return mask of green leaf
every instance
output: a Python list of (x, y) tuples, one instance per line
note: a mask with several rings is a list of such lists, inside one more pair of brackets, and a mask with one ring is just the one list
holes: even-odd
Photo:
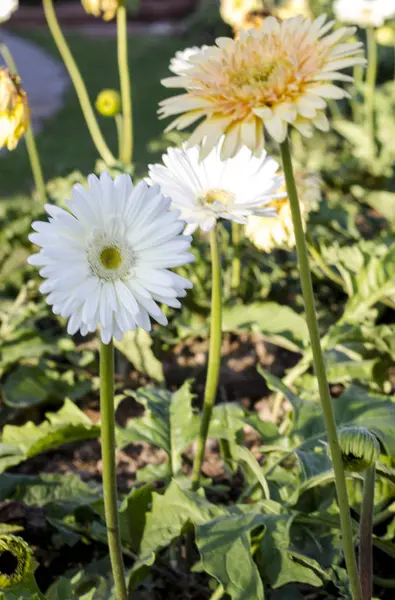
[(364, 202), (373, 208), (379, 213), (383, 215), (391, 224), (391, 225), (395, 225), (395, 194), (391, 192), (387, 191), (383, 191), (377, 190), (371, 192), (367, 192), (362, 189), (363, 192), (361, 198)]
[(327, 579), (327, 574), (321, 567), (317, 561), (291, 549), (290, 536), (290, 530), (292, 523), (292, 518), (285, 519), (277, 516), (268, 516), (266, 518), (264, 535), (260, 543), (260, 552), (259, 563), (260, 569), (265, 580), (269, 582), (271, 587), (275, 588), (295, 582), (308, 584), (317, 587), (321, 586), (323, 578)]
[(161, 363), (155, 356), (152, 350), (152, 337), (148, 332), (138, 327), (135, 331), (129, 331), (124, 334), (122, 341), (114, 341), (115, 347), (122, 352), (126, 358), (130, 361), (136, 370), (146, 375), (151, 379), (158, 382), (164, 382), (163, 368)]
[(152, 488), (149, 486), (144, 486), (140, 488), (132, 490), (123, 500), (119, 510), (120, 527), (122, 542), (130, 546), (133, 551), (137, 553), (139, 550), (146, 523), (146, 515), (152, 499)]
[(257, 460), (252, 452), (248, 448), (241, 446), (236, 446), (234, 450), (235, 455), (238, 460), (246, 463), (249, 467), (262, 487), (263, 492), (266, 499), (270, 499), (270, 493), (267, 481)]
[(44, 364), (37, 366), (20, 365), (7, 377), (3, 386), (4, 403), (13, 408), (24, 408), (36, 406), (50, 401), (54, 402), (58, 402), (66, 396), (70, 396), (73, 400), (77, 399), (90, 390), (91, 384), (87, 381), (76, 382), (74, 371), (69, 371), (61, 375), (54, 369)]
[(46, 600), (44, 596), (40, 591), (38, 587), (33, 574), (30, 574), (25, 578), (23, 582), (18, 585), (13, 586), (5, 591), (0, 590), (0, 600)]
[(192, 405), (193, 396), (190, 390), (192, 382), (188, 381), (176, 392), (172, 393), (164, 389), (155, 388), (150, 386), (137, 390), (133, 395), (139, 403), (146, 408), (144, 417), (129, 420), (125, 429), (118, 428), (117, 433), (118, 446), (122, 447), (134, 441), (145, 441), (164, 449), (169, 458), (169, 467), (174, 475), (179, 472), (182, 466), (181, 456), (186, 447), (196, 439), (199, 429), (200, 418), (193, 412)]
[(264, 600), (264, 591), (258, 570), (251, 556), (250, 532), (265, 523), (267, 516), (259, 514), (237, 513), (236, 507), (234, 514), (227, 514), (221, 515), (205, 523), (196, 526), (196, 542), (201, 558), (204, 570), (219, 581), (233, 600)]
[(254, 325), (258, 327), (262, 334), (275, 344), (297, 352), (304, 344), (308, 339), (308, 332), (306, 322), (304, 318), (289, 307), (284, 305), (280, 305), (274, 302), (266, 302), (264, 303), (255, 303), (247, 305), (236, 305), (230, 308), (225, 308), (223, 316), (224, 330), (238, 330), (244, 328), (250, 327)]
[(225, 591), (235, 600), (263, 600), (263, 589), (258, 572), (251, 555), (249, 532), (263, 523), (266, 517), (253, 510), (248, 514), (237, 508), (230, 510), (210, 503), (199, 494), (182, 489), (174, 479), (163, 495), (154, 493), (152, 497), (152, 509), (146, 517), (146, 525), (141, 542), (140, 556), (132, 571), (131, 584), (135, 585), (141, 579), (141, 570), (153, 564), (155, 555), (180, 535), (188, 523), (193, 523), (196, 529), (196, 541), (204, 569), (224, 586)]
[(238, 403), (222, 403), (216, 405), (213, 410), (209, 428), (209, 436), (214, 438), (227, 440), (231, 442), (236, 441), (238, 433), (242, 431), (245, 423), (245, 412)]
[[(333, 405), (337, 426), (342, 427), (354, 425), (360, 425), (368, 428), (378, 437), (389, 455), (395, 455), (395, 404), (389, 396), (374, 393), (356, 385), (351, 385), (340, 397), (333, 401)], [(295, 449), (310, 446), (318, 441), (326, 439), (326, 431), (321, 406), (316, 402), (300, 399), (276, 377), (269, 373), (261, 370), (271, 390), (281, 391), (291, 403), (294, 413), (293, 428), (291, 434), (298, 440)]]
[(38, 454), (58, 447), (63, 444), (91, 438), (98, 437), (100, 432), (100, 427), (93, 424), (89, 418), (70, 400), (66, 399), (64, 405), (57, 413), (46, 413), (47, 420), (39, 425), (29, 422), (22, 426), (6, 425), (0, 437), (0, 474), (6, 469)]
[(395, 294), (395, 243), (378, 256), (371, 256), (357, 274), (351, 276), (351, 281), (353, 293), (347, 302), (345, 306), (342, 322), (355, 323), (359, 323), (365, 319), (369, 311), (374, 305), (382, 300)]
[(22, 360), (33, 359), (39, 359), (46, 353), (56, 352), (56, 344), (44, 336), (30, 329), (22, 328), (7, 336), (4, 340), (0, 342), (0, 366), (2, 371), (9, 366)]

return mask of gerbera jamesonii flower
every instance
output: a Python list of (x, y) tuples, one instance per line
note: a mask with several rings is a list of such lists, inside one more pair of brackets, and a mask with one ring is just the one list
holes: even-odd
[(7, 21), (11, 16), (13, 12), (15, 12), (18, 8), (18, 4), (19, 6), (18, 0), (1, 0), (0, 5), (0, 23)]
[(30, 123), (30, 114), (28, 102), (26, 94), (22, 86), (19, 76), (10, 73), (8, 69), (4, 67), (0, 67), (0, 148), (6, 147), (10, 150), (14, 150), (20, 139), (25, 133)]
[(345, 23), (351, 23), (363, 28), (370, 27), (381, 27), (387, 19), (395, 17), (395, 0), (335, 0), (333, 7), (334, 12), (337, 19)]
[[(270, 205), (277, 210), (277, 218), (273, 219), (269, 219), (264, 217), (249, 216), (247, 225), (245, 229), (246, 235), (257, 248), (267, 253), (272, 251), (276, 248), (281, 248), (288, 249), (295, 246), (295, 237), (290, 204), (287, 196), (273, 201)], [(298, 190), (300, 207), (304, 223), (308, 220), (309, 213), (317, 209), (321, 198), (320, 181), (318, 177), (310, 175), (306, 175), (303, 171), (296, 171), (295, 176)]]
[(337, 80), (351, 82), (353, 78), (338, 72), (343, 68), (365, 63), (361, 42), (345, 43), (347, 39), (355, 32), (355, 28), (341, 28), (330, 33), (334, 22), (327, 22), (324, 14), (313, 21), (299, 16), (280, 22), (271, 16), (263, 21), (261, 28), (240, 32), (240, 39), (218, 38), (215, 45), (188, 59), (194, 65), (181, 75), (165, 79), (162, 83), (167, 87), (185, 88), (186, 93), (163, 100), (159, 111), (162, 118), (180, 114), (167, 129), (183, 129), (198, 120), (203, 119), (193, 133), (188, 143), (193, 146), (203, 142), (202, 156), (206, 156), (225, 133), (225, 139), (221, 151), (221, 159), (232, 157), (243, 144), (259, 156), (263, 146), (263, 125), (272, 137), (279, 142), (284, 141), (289, 125), (293, 125), (305, 136), (311, 135), (313, 126), (325, 131), (330, 127), (325, 112), (327, 98), (339, 99), (350, 95), (332, 82)]
[(99, 179), (93, 175), (88, 177), (89, 191), (80, 184), (74, 185), (69, 203), (70, 212), (52, 205), (46, 205), (50, 222), (34, 222), (32, 226), (36, 233), (30, 234), (30, 240), (40, 247), (40, 251), (29, 258), (30, 264), (41, 267), (40, 274), (46, 279), (39, 291), (48, 295), (47, 300), (54, 312), (68, 319), (68, 334), (74, 334), (79, 330), (82, 335), (95, 331), (100, 323), (102, 341), (108, 344), (113, 336), (119, 340), (125, 332), (139, 326), (150, 331), (150, 316), (164, 326), (168, 321), (156, 302), (179, 308), (181, 303), (176, 298), (185, 296), (185, 289), (192, 287), (191, 282), (168, 270), (192, 261), (193, 257), (188, 251), (192, 239), (182, 234), (185, 223), (179, 219), (179, 212), (170, 210), (170, 201), (163, 196), (158, 186), (149, 187), (145, 182), (139, 182), (134, 188), (130, 176), (120, 175), (113, 180), (105, 171)]
[(151, 182), (159, 184), (164, 193), (172, 199), (172, 206), (180, 210), (182, 218), (188, 223), (185, 233), (193, 233), (199, 226), (206, 232), (214, 226), (217, 219), (221, 218), (243, 223), (247, 223), (247, 216), (252, 214), (271, 217), (276, 215), (275, 209), (265, 206), (274, 199), (285, 196), (285, 193), (278, 193), (284, 179), (277, 175), (279, 164), (263, 152), (260, 158), (254, 157), (249, 149), (243, 146), (232, 159), (221, 161), (220, 152), (221, 141), (204, 160), (199, 161), (199, 147), (187, 148), (185, 144), (181, 148), (169, 148), (166, 154), (162, 157), (164, 165), (149, 165), (149, 174)]

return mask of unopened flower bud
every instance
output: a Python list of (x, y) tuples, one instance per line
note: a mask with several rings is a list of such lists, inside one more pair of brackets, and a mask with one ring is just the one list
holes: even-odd
[(82, 0), (83, 7), (88, 14), (91, 14), (97, 17), (102, 17), (105, 21), (109, 21), (113, 19), (116, 15), (118, 8), (123, 4), (123, 0)]
[(26, 542), (20, 537), (12, 535), (0, 535), (0, 589), (10, 587), (21, 583), (25, 578), (33, 569), (33, 555), (32, 551)]
[(339, 431), (339, 443), (342, 455), (345, 470), (350, 472), (362, 472), (373, 466), (379, 457), (380, 451), (380, 446), (377, 439), (367, 428), (361, 427), (346, 427)]
[(110, 89), (103, 89), (99, 94), (96, 100), (95, 105), (97, 110), (102, 116), (109, 117), (114, 117), (120, 112), (121, 108), (121, 101), (120, 94), (116, 90)]

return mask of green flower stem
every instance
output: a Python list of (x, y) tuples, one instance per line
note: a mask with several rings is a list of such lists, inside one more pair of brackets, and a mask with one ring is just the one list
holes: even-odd
[(368, 62), (366, 81), (367, 87), (365, 104), (366, 112), (366, 117), (368, 124), (369, 137), (373, 145), (375, 139), (374, 132), (374, 97), (377, 73), (377, 45), (374, 28), (371, 27), (367, 29)]
[(117, 131), (118, 145), (118, 156), (120, 160), (123, 152), (123, 118), (122, 114), (118, 114), (114, 117)]
[(232, 262), (232, 275), (231, 286), (233, 290), (237, 291), (240, 286), (241, 264), (240, 251), (241, 225), (238, 223), (232, 221), (231, 228), (232, 226), (232, 243), (234, 251), (234, 254)]
[(365, 471), (361, 510), (360, 527), (359, 565), (362, 594), (362, 600), (371, 600), (373, 589), (373, 557), (372, 552), (373, 522), (374, 502), (375, 480), (375, 464)]
[(296, 186), (293, 171), (289, 142), (287, 138), (280, 146), (281, 155), (292, 216), (295, 237), (302, 290), (305, 306), (306, 316), (314, 362), (315, 372), (317, 377), (320, 397), (333, 464), (342, 532), (343, 544), (346, 566), (350, 582), (353, 600), (361, 600), (361, 591), (357, 566), (354, 550), (352, 522), (350, 514), (344, 469), (338, 439), (336, 425), (333, 413), (331, 397), (326, 375), (324, 359), (320, 341), (320, 337), (315, 309), (315, 304), (305, 236)]
[(100, 349), (100, 394), (101, 416), (101, 434), (103, 477), (103, 483), (105, 516), (110, 556), (117, 600), (127, 600), (127, 591), (124, 570), (118, 518), (116, 469), (115, 454), (115, 422), (114, 399), (114, 348), (112, 340), (108, 345), (101, 342)]
[(207, 436), (218, 385), (221, 356), (222, 332), (221, 268), (221, 262), (218, 241), (217, 225), (210, 232), (211, 261), (212, 265), (212, 285), (211, 308), (210, 340), (207, 377), (204, 398), (202, 419), (196, 454), (193, 466), (192, 477), (192, 489), (197, 490), (200, 484), (200, 478)]
[[(39, 155), (36, 144), (34, 135), (31, 124), (30, 124), (25, 134), (25, 141), (36, 189), (43, 204), (47, 201), (45, 183)], [(0, 45), (0, 54), (2, 55), (9, 70), (12, 74), (19, 75), (17, 67), (10, 51), (6, 44), (2, 43)]]
[(117, 43), (118, 61), (121, 93), (123, 121), (122, 151), (120, 158), (124, 164), (128, 165), (132, 162), (133, 150), (133, 129), (132, 108), (131, 85), (128, 61), (127, 19), (127, 7), (121, 4), (117, 11)]
[(114, 165), (117, 161), (108, 147), (100, 129), (94, 113), (84, 81), (65, 39), (58, 22), (53, 4), (53, 0), (43, 0), (43, 6), (48, 26), (75, 88), (90, 135), (100, 156), (107, 165)]
[(40, 160), (33, 131), (31, 124), (25, 134), (25, 141), (30, 163), (37, 192), (42, 203), (45, 204), (47, 201), (46, 189)]

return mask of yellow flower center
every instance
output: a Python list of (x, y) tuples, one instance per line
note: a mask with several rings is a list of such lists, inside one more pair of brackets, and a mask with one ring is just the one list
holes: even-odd
[(220, 189), (211, 189), (204, 194), (201, 198), (201, 203), (211, 205), (216, 202), (220, 202), (222, 204), (227, 205), (233, 203), (234, 199), (234, 195), (230, 192)]
[(234, 74), (232, 78), (232, 84), (240, 88), (245, 85), (254, 85), (263, 83), (267, 82), (275, 67), (275, 63), (271, 63), (264, 65), (266, 64), (259, 65), (259, 67), (254, 69), (248, 69)]
[(121, 266), (122, 262), (122, 257), (120, 251), (115, 247), (107, 247), (102, 250), (100, 254), (100, 260), (103, 266), (107, 269), (112, 270), (117, 269)]
[(281, 209), (289, 203), (288, 197), (283, 197), (285, 198), (280, 198), (274, 199), (267, 205), (268, 207), (276, 209), (277, 212), (280, 212)]

